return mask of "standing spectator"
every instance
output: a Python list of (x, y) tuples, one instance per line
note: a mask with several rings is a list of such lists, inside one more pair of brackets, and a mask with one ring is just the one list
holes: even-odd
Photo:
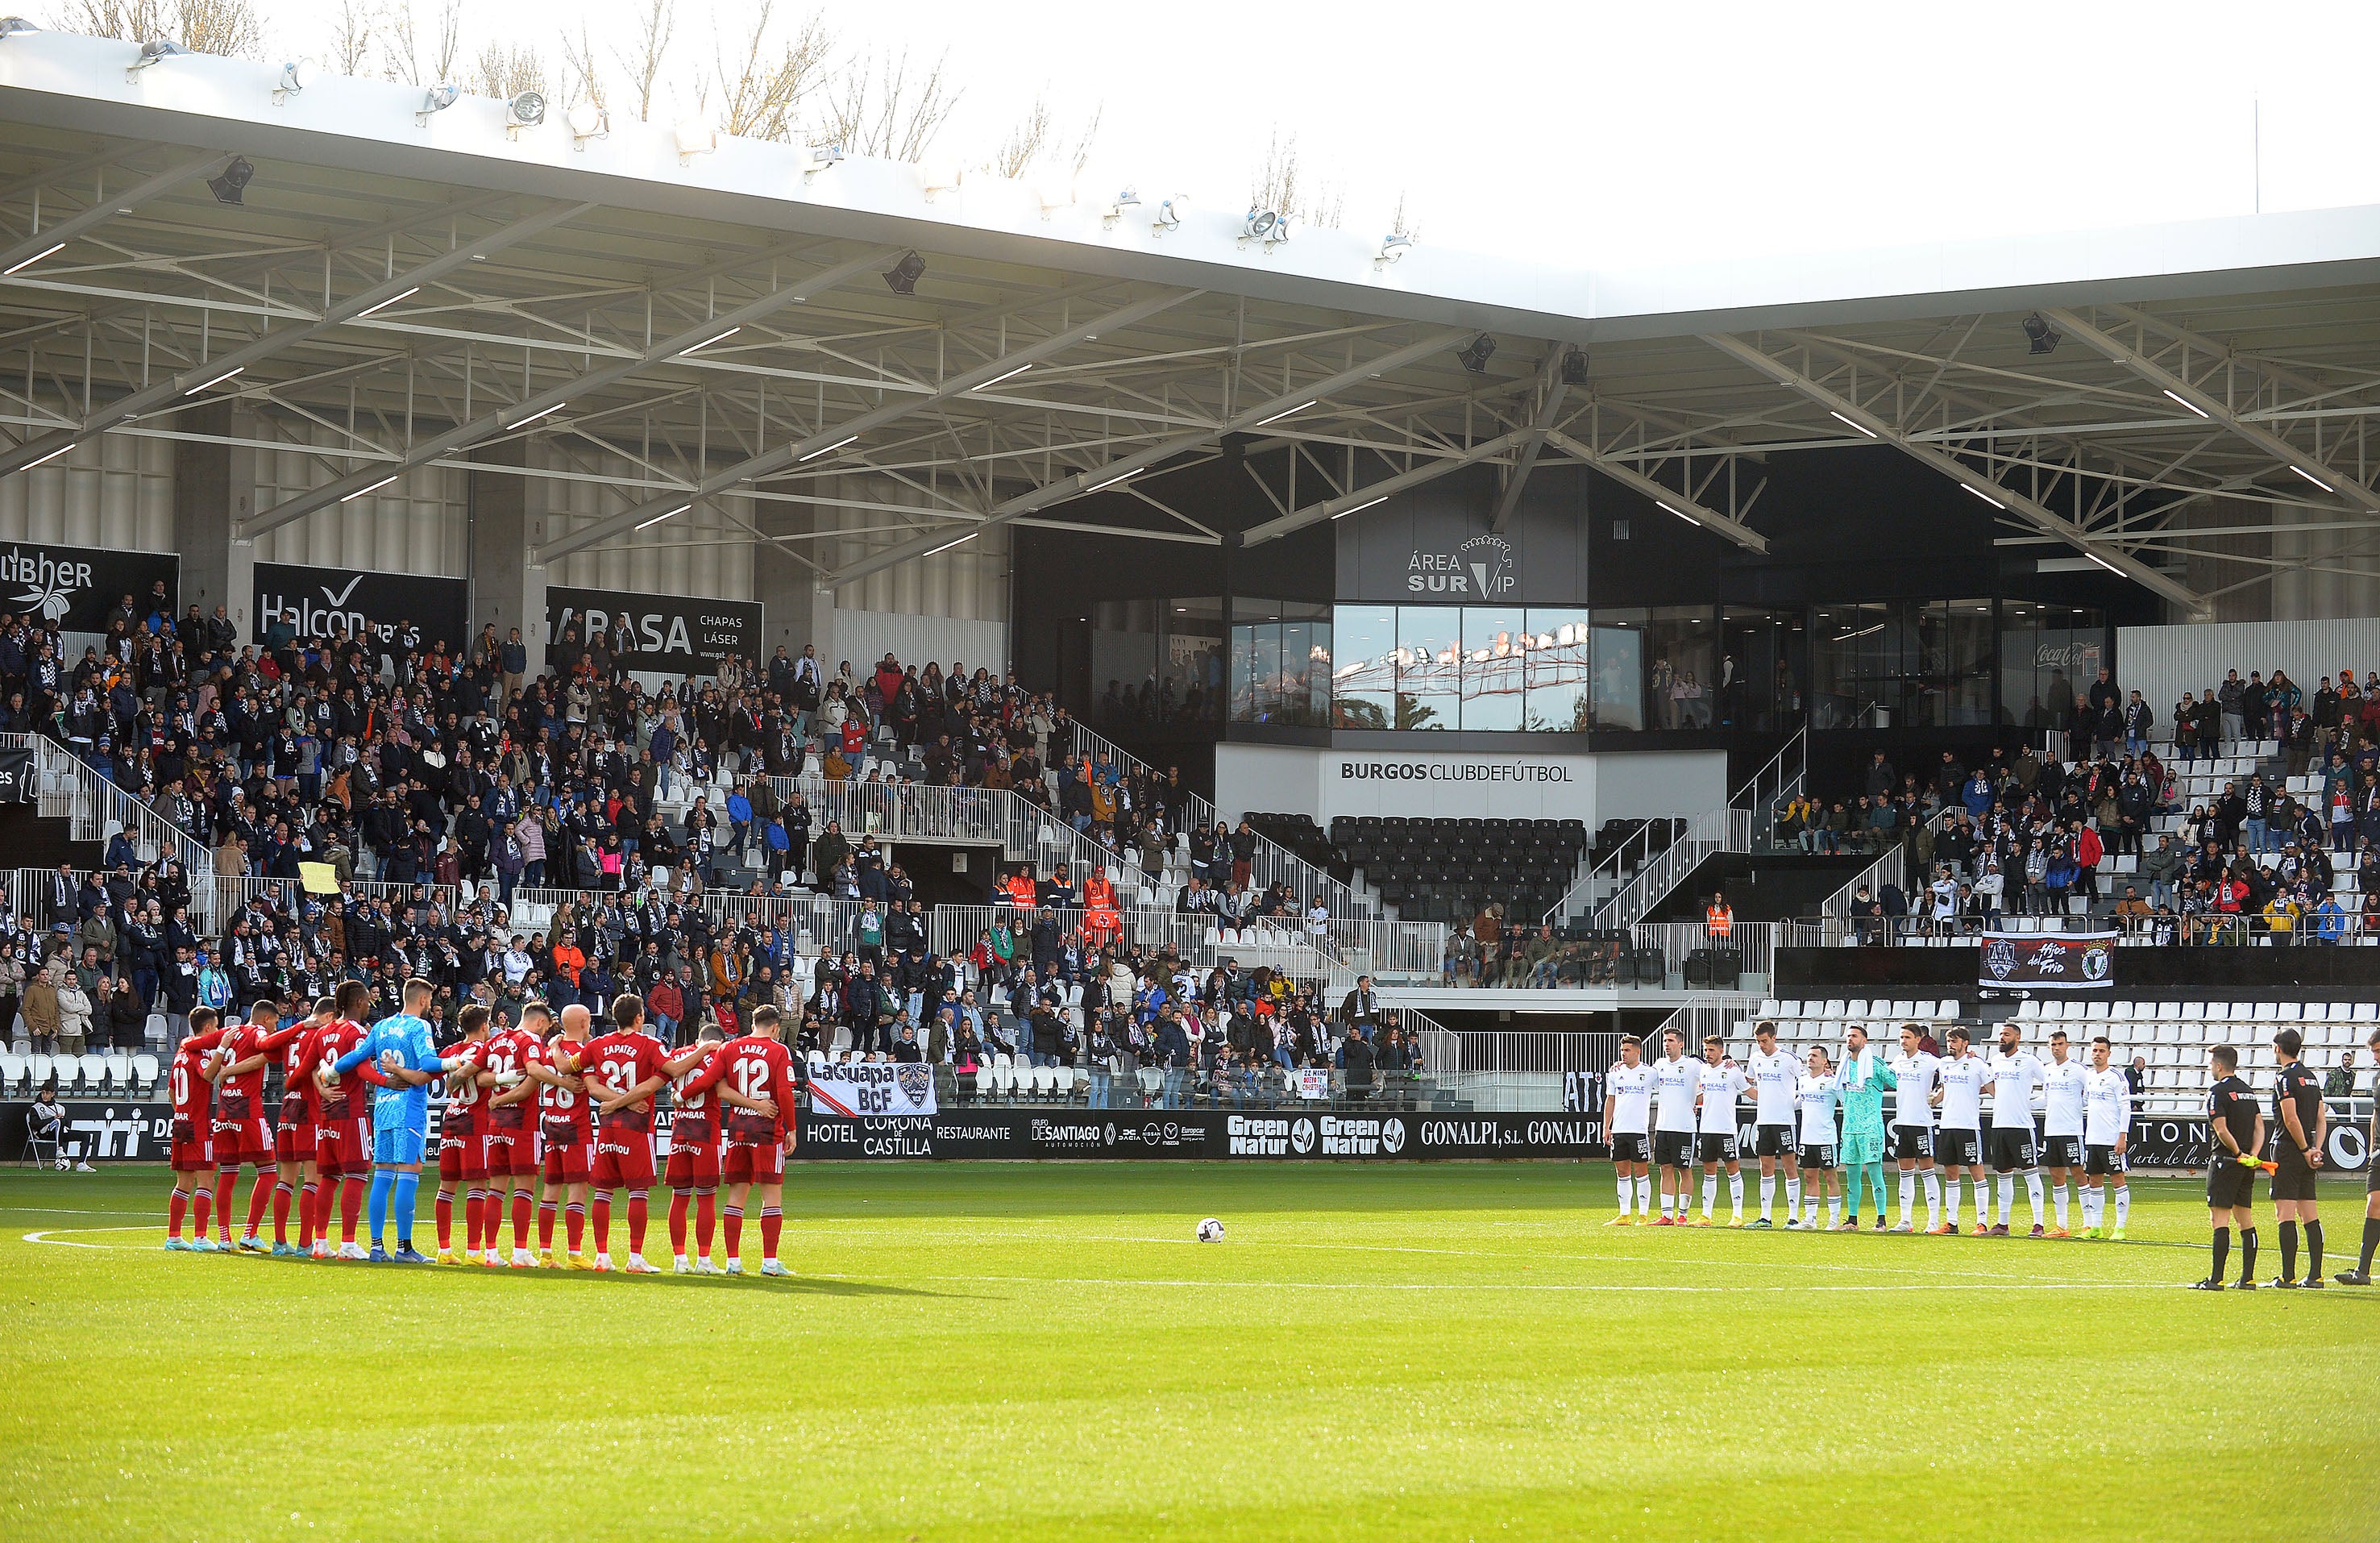
[(2338, 1064), (2325, 1076), (2323, 1091), (2325, 1099), (2349, 1099), (2354, 1095), (2355, 1071), (2355, 1052), (2350, 1049), (2341, 1054)]
[(60, 1007), (58, 987), (61, 966), (54, 959), (37, 969), (24, 986), (21, 1010), (30, 1034), (33, 1051), (45, 1054), (55, 1053), (60, 1028)]

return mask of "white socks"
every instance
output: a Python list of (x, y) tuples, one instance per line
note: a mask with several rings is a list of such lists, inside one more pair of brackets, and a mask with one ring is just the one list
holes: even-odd
[(2099, 1187), (2086, 1185), (2081, 1190), (2082, 1220), (2086, 1228), (2098, 1226), (2103, 1213), (2104, 1193)]
[(1653, 1179), (1648, 1173), (1640, 1175), (1634, 1181), (1638, 1213), (1650, 1216), (1653, 1210)]
[(1948, 1188), (1948, 1224), (1955, 1230), (1960, 1223), (1961, 1187), (1954, 1177)]
[(1617, 1182), (1619, 1214), (1623, 1217), (1630, 1216), (1632, 1208), (1632, 1200), (1635, 1191), (1635, 1181), (1630, 1176), (1621, 1176)]
[(1733, 1218), (1740, 1222), (1742, 1219), (1745, 1188), (1742, 1174), (1739, 1172), (1729, 1175), (1729, 1185)]
[(1992, 1221), (1990, 1182), (1987, 1178), (1976, 1177), (1972, 1182), (1974, 1196), (1975, 1220), (1977, 1226), (1988, 1226)]
[(1671, 1217), (1674, 1213), (1677, 1197), (1665, 1189), (1659, 1197), (1661, 1215), (1665, 1218)]
[(2061, 1231), (2069, 1229), (2069, 1185), (2059, 1183), (2050, 1188), (2057, 1226)]
[(1921, 1171), (1926, 1200), (1930, 1229), (1941, 1226), (1942, 1187), (1937, 1172), (1930, 1170)]
[[(2001, 1175), (1998, 1181), (1998, 1207), (1996, 1225), (2008, 1228), (2012, 1225), (2014, 1214), (2015, 1183), (2012, 1175)], [(2038, 1199), (2036, 1196), (2035, 1203), (2037, 1209)]]
[(2028, 1197), (2033, 1226), (2040, 1227), (2044, 1220), (2044, 1192), (2045, 1186), (2043, 1177), (2038, 1171), (2028, 1171), (2025, 1175)]
[(2115, 1199), (2116, 1207), (2114, 1225), (2119, 1229), (2126, 1225), (2129, 1212), (2130, 1197), (2129, 1187), (2120, 1185), (2115, 1188)]
[(1842, 1203), (1841, 1197), (1829, 1197), (1828, 1202), (1828, 1222), (1829, 1227), (1840, 1225)]
[(1772, 1173), (1764, 1173), (1759, 1179), (1760, 1216), (1763, 1221), (1771, 1221), (1778, 1177)]
[(1701, 1195), (1701, 1210), (1704, 1220), (1712, 1220), (1718, 1193), (1718, 1179), (1716, 1175), (1706, 1175), (1703, 1181)]
[(1912, 1172), (1900, 1174), (1898, 1188), (1898, 1196), (1900, 1224), (1904, 1227), (1911, 1227), (1916, 1190), (1916, 1176)]

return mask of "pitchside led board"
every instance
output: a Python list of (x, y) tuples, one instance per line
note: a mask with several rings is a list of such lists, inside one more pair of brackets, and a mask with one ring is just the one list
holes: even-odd
[(732, 654), (758, 662), (764, 635), (765, 606), (759, 601), (549, 586), (546, 591), (549, 650), (574, 627), (582, 645), (599, 632), (609, 638), (624, 666), (631, 671), (679, 675), (713, 674), (719, 661)]
[(385, 662), (402, 627), (411, 626), (424, 650), (443, 640), (455, 650), (467, 647), (470, 639), (468, 585), (466, 579), (298, 565), (258, 563), (254, 566), (249, 641), (261, 643), (273, 618), (288, 614), (298, 637), (358, 636), (369, 631), (379, 642)]
[(1980, 951), (1979, 987), (1985, 996), (2066, 995), (2111, 990), (2114, 985), (2117, 933), (2110, 931), (2046, 933), (1985, 931)]

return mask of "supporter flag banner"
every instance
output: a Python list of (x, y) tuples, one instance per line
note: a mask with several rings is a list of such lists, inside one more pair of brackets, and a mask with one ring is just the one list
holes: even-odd
[(153, 587), (160, 578), (164, 582), (169, 613), (177, 610), (179, 556), (172, 553), (104, 550), (31, 541), (0, 542), (0, 613), (35, 614), (54, 624), (64, 633), (104, 633), (109, 613), (129, 595), (138, 618), (145, 619), (153, 604)]
[(409, 648), (419, 650), (443, 640), (456, 650), (466, 648), (471, 640), (468, 581), (457, 578), (261, 562), (255, 564), (249, 641), (261, 643), (273, 619), (285, 615), (300, 639), (338, 635), (353, 638), (370, 634), (379, 644), (382, 661), (393, 663), (402, 632)]
[(0, 748), (0, 804), (33, 802), (38, 796), (38, 777), (33, 751), (26, 748)]
[(1322, 1068), (1304, 1068), (1297, 1073), (1296, 1093), (1299, 1100), (1328, 1100), (1331, 1095), (1330, 1070)]
[(299, 862), (298, 867), (300, 879), (306, 893), (312, 894), (334, 894), (339, 891), (335, 869), (332, 864), (317, 862)]
[(867, 1063), (813, 1068), (809, 1082), (811, 1112), (847, 1119), (874, 1119), (932, 1116), (937, 1109), (933, 1067), (921, 1063)]
[(710, 674), (719, 660), (733, 654), (756, 662), (760, 657), (766, 609), (761, 601), (653, 594), (548, 586), (546, 596), (548, 617), (548, 656), (574, 627), (581, 647), (601, 635), (627, 670), (665, 674)]
[(2110, 931), (2046, 933), (1987, 931), (1983, 935), (1980, 955), (1979, 986), (1986, 994), (2025, 996), (2040, 993), (2109, 990), (2114, 984), (2117, 933)]

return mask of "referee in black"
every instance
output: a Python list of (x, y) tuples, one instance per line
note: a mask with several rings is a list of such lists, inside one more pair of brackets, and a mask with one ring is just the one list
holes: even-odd
[[(2272, 1284), (2281, 1289), (2321, 1288), (2324, 1237), (2317, 1207), (2317, 1182), (2326, 1138), (2325, 1105), (2317, 1080), (2301, 1060), (2302, 1037), (2295, 1027), (2277, 1030), (2272, 1040), (2277, 1066), (2272, 1117), (2274, 1148), (2271, 1193), (2276, 1208), (2283, 1271)], [(2302, 1283), (2296, 1277), (2300, 1229), (2302, 1225), (2311, 1263)]]
[(2237, 1075), (2239, 1051), (2228, 1045), (2217, 1045), (2208, 1052), (2212, 1083), (2209, 1105), (2211, 1159), (2207, 1193), (2213, 1233), (2213, 1262), (2210, 1275), (2191, 1289), (2223, 1291), (2234, 1221), (2240, 1230), (2243, 1264), (2237, 1289), (2255, 1290), (2254, 1270), (2257, 1241), (2252, 1220), (2253, 1180), (2264, 1138), (2264, 1116), (2252, 1090)]
[[(2380, 1253), (2380, 1082), (2375, 1082), (2374, 1103), (2367, 1140), (2367, 1204), (2362, 1236), (2360, 1262), (2353, 1270), (2341, 1272), (2335, 1277), (2342, 1284), (2369, 1286), (2376, 1251)], [(2376, 1061), (2380, 1061), (2380, 1029), (2375, 1029), (2367, 1039)]]

